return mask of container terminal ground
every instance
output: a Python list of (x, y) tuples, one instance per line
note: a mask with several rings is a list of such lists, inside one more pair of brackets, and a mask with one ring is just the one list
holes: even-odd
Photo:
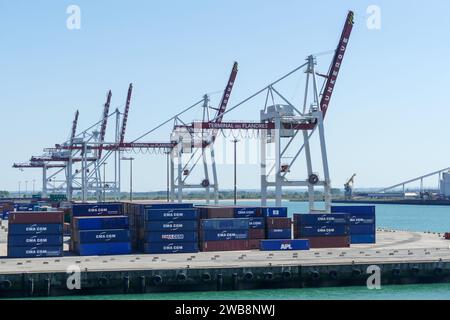
[[(0, 258), (0, 297), (35, 296), (52, 296), (78, 294), (146, 293), (154, 292), (209, 290), (229, 290), (269, 288), (365, 285), (368, 277), (367, 266), (376, 265), (380, 267), (382, 283), (387, 284), (445, 282), (450, 281), (450, 241), (444, 240), (441, 234), (388, 230), (377, 230), (377, 245), (353, 245), (349, 248), (317, 249), (306, 251), (290, 251), (264, 252), (260, 251), (202, 252), (191, 254), (150, 255), (138, 254), (118, 256), (67, 256), (55, 258), (17, 259)], [(68, 267), (76, 265), (81, 271), (81, 290), (67, 290)], [(2, 228), (0, 239), (0, 256), (6, 256), (5, 232)]]

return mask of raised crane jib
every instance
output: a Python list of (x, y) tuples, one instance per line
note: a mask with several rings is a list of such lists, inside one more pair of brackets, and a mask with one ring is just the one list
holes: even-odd
[(217, 123), (221, 123), (229, 101), (237, 75), (238, 71), (238, 63), (234, 62), (233, 66), (227, 85), (225, 89), (218, 109), (217, 110), (216, 116), (214, 118), (213, 122)]
[(111, 90), (110, 89), (107, 96), (107, 100), (104, 106), (103, 117), (100, 133), (99, 139), (100, 145), (98, 153), (98, 159), (101, 159), (103, 144), (105, 137), (108, 119), (110, 105), (112, 94)]
[(324, 117), (325, 117), (332, 95), (335, 85), (342, 63), (347, 47), (354, 23), (354, 13), (351, 11), (349, 11), (347, 16), (340, 40), (334, 56), (332, 62), (327, 78), (320, 104), (320, 108)]
[(124, 142), (125, 135), (128, 117), (130, 106), (132, 94), (133, 86), (133, 84), (130, 84), (129, 87), (125, 108), (122, 121), (122, 125), (121, 130), (119, 144), (123, 144)]
[(72, 126), (71, 134), (70, 139), (70, 145), (73, 145), (73, 143), (76, 133), (78, 122), (79, 115), (79, 111), (77, 110), (75, 114), (75, 117)]

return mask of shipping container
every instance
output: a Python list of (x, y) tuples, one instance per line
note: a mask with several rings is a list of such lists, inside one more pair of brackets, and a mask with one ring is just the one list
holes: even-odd
[(38, 246), (52, 247), (55, 246), (63, 245), (63, 238), (62, 234), (60, 235), (48, 235), (44, 234), (38, 235), (14, 235), (8, 234), (8, 246), (18, 247), (23, 246), (33, 247)]
[(47, 247), (18, 247), (8, 246), (8, 258), (29, 258), (52, 257), (58, 257), (62, 256), (63, 252), (63, 246)]
[(234, 240), (245, 240), (249, 239), (249, 231), (248, 229), (244, 230), (235, 230), (232, 229), (228, 230), (201, 230), (199, 236), (201, 241), (213, 241)]
[(353, 215), (353, 214), (364, 215), (374, 216), (375, 214), (375, 206), (331, 206), (331, 213), (347, 213)]
[(260, 245), (260, 250), (263, 251), (284, 251), (289, 250), (287, 251), (294, 250), (309, 250), (310, 248), (309, 240), (307, 239), (297, 239), (295, 240), (261, 240)]
[(74, 217), (74, 228), (77, 230), (93, 230), (114, 229), (127, 229), (129, 226), (129, 220), (127, 216), (105, 216), (101, 217)]
[(175, 242), (177, 243), (171, 242), (161, 242), (157, 243), (154, 242), (150, 243), (144, 243), (144, 253), (151, 254), (158, 254), (181, 253), (197, 253), (199, 250), (198, 246), (198, 242), (185, 242), (181, 243)]
[(349, 247), (350, 245), (350, 237), (348, 236), (327, 236), (323, 237), (321, 236), (319, 237), (307, 237), (310, 243), (310, 248), (338, 248)]
[(261, 239), (251, 239), (247, 240), (249, 241), (249, 249), (252, 250), (258, 250), (260, 249), (260, 245)]
[(270, 218), (266, 218), (266, 228), (269, 229), (274, 229), (272, 228), (279, 229), (286, 229), (291, 228), (291, 220), (290, 218), (286, 218), (280, 217), (282, 218), (272, 217), (268, 217)]
[(305, 226), (295, 227), (295, 233), (296, 237), (300, 237), (321, 236), (339, 236), (348, 235), (349, 231), (347, 225), (314, 225), (312, 226)]
[(200, 216), (201, 216), (202, 219), (213, 219), (228, 218), (230, 219), (235, 217), (234, 213), (234, 209), (229, 207), (198, 207), (201, 212)]
[(63, 212), (11, 212), (9, 218), (9, 224), (63, 224)]
[(349, 220), (351, 225), (370, 224), (375, 224), (376, 218), (375, 220), (375, 216), (371, 217), (372, 216), (362, 215), (350, 215), (350, 219)]
[(168, 232), (146, 232), (144, 238), (145, 242), (194, 242), (198, 241), (198, 233), (197, 231), (175, 232), (170, 232), (166, 231)]
[(375, 225), (365, 224), (363, 225), (350, 225), (350, 230), (349, 228), (350, 235), (357, 234), (373, 234), (376, 232), (376, 228)]
[(97, 203), (93, 204), (73, 204), (72, 209), (72, 213), (74, 217), (85, 216), (118, 216), (122, 214), (122, 204), (118, 203)]
[(232, 218), (230, 219), (207, 219), (201, 220), (200, 224), (202, 230), (221, 230), (225, 229), (230, 230), (242, 230), (249, 229), (249, 225), (250, 221), (249, 218)]
[(125, 229), (122, 230), (86, 230), (74, 232), (74, 241), (82, 243), (93, 243), (114, 242), (130, 242), (130, 231)]
[(191, 209), (150, 209), (145, 212), (145, 216), (144, 220), (148, 221), (173, 220), (197, 220), (199, 217), (199, 213), (197, 209)]
[(248, 218), (249, 220), (249, 228), (252, 229), (265, 229), (265, 218), (261, 217), (251, 217), (253, 218)]
[(256, 207), (234, 207), (234, 217), (238, 218), (242, 218), (255, 217), (261, 216), (261, 212), (260, 208)]
[(63, 224), (12, 224), (8, 226), (8, 231), (9, 235), (41, 235), (39, 234), (57, 235), (62, 234), (63, 230)]
[(266, 230), (264, 229), (249, 229), (249, 239), (265, 239), (265, 234)]
[(144, 230), (149, 231), (194, 231), (198, 230), (198, 220), (177, 220), (173, 221), (169, 220), (167, 221), (147, 221), (145, 224)]
[(266, 238), (269, 239), (291, 239), (292, 237), (292, 233), (291, 228), (285, 229), (277, 229), (273, 228), (275, 229), (267, 229), (266, 232)]
[(208, 252), (215, 251), (237, 251), (250, 250), (249, 241), (250, 240), (226, 240), (222, 241), (212, 241), (200, 242), (200, 251)]
[(374, 234), (354, 234), (350, 235), (350, 240), (351, 244), (372, 244), (376, 243), (376, 235)]
[(130, 242), (116, 242), (112, 243), (83, 243), (85, 244), (74, 243), (74, 251), (78, 253), (79, 255), (83, 256), (106, 255), (114, 255), (127, 254), (131, 254), (131, 246)]
[(33, 211), (35, 204), (14, 204), (14, 209), (16, 212), (20, 212)]
[(287, 207), (263, 207), (261, 208), (262, 212), (262, 215), (265, 217), (287, 217), (288, 215), (288, 211)]
[(350, 220), (350, 215), (345, 213), (338, 213), (334, 214), (294, 214), (294, 225), (326, 225), (330, 224), (337, 225), (348, 225)]

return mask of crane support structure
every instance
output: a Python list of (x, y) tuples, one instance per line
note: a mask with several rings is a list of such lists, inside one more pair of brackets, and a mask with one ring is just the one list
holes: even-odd
[[(202, 130), (199, 142), (193, 134), (196, 128), (194, 123), (187, 125), (186, 123), (178, 124), (179, 121), (175, 121), (172, 137), (172, 141), (175, 145), (172, 150), (171, 154), (170, 169), (170, 199), (173, 203), (176, 198), (178, 202), (182, 202), (183, 192), (184, 189), (204, 189), (206, 194), (206, 200), (208, 204), (210, 200), (210, 192), (212, 187), (214, 194), (214, 202), (217, 204), (219, 200), (219, 189), (215, 156), (214, 145), (218, 132), (217, 128), (207, 132), (206, 139)], [(203, 119), (202, 123), (207, 123), (213, 125), (220, 126), (227, 108), (236, 79), (238, 71), (238, 63), (234, 61), (231, 72), (218, 107), (219, 108), (213, 108), (209, 106), (209, 96), (205, 95), (203, 101)], [(203, 179), (199, 182), (187, 182), (188, 178), (192, 175), (193, 169), (197, 166), (200, 161), (203, 165)], [(213, 119), (209, 119), (209, 109), (217, 110)], [(188, 160), (184, 163), (183, 158), (184, 153), (190, 154)], [(209, 149), (209, 154), (211, 159), (209, 165), (205, 149)], [(210, 180), (210, 173), (212, 176), (212, 184)]]
[[(275, 129), (263, 131), (261, 138), (261, 193), (262, 205), (266, 205), (268, 188), (274, 186), (276, 206), (281, 206), (283, 187), (308, 187), (310, 212), (321, 211), (329, 214), (331, 207), (331, 183), (325, 139), (324, 124), (324, 119), (330, 104), (331, 99), (349, 41), (354, 22), (354, 14), (351, 10), (347, 15), (343, 30), (330, 67), (327, 74), (323, 92), (319, 92), (316, 68), (316, 58), (313, 54), (307, 58), (306, 69), (306, 81), (305, 94), (302, 108), (296, 107), (294, 103), (289, 102), (272, 84), (267, 88), (267, 97), (279, 96), (283, 103), (268, 105), (266, 100), (266, 104), (261, 112), (261, 121), (274, 125)], [(310, 139), (315, 131), (318, 131), (323, 173), (323, 178), (314, 170), (312, 161)], [(291, 174), (291, 168), (303, 151), (305, 152), (307, 178), (303, 180), (289, 178)], [(315, 208), (315, 189), (318, 185), (323, 188), (325, 205), (324, 210)], [(293, 142), (300, 130), (303, 138), (303, 143), (290, 160), (286, 155), (290, 147), (299, 145)], [(271, 159), (267, 159), (267, 144), (274, 144), (275, 159), (270, 165), (270, 170), (267, 170)]]

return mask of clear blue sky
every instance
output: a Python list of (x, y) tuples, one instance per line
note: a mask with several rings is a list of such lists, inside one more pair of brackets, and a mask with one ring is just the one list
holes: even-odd
[[(450, 1), (420, 1), (343, 0), (315, 1), (219, 1), (81, 1), (30, 1), (20, 0), (0, 2), (0, 71), (1, 126), (0, 189), (16, 190), (19, 181), (40, 179), (40, 171), (20, 171), (10, 168), (14, 162), (26, 161), (33, 154), (40, 154), (43, 148), (65, 140), (68, 136), (74, 111), (80, 109), (80, 127), (86, 127), (99, 119), (107, 90), (113, 90), (113, 107), (124, 104), (128, 84), (133, 81), (135, 88), (127, 135), (128, 140), (134, 138), (201, 97), (204, 93), (222, 90), (233, 61), (239, 61), (240, 71), (231, 103), (237, 102), (303, 62), (306, 55), (333, 49), (336, 45), (347, 10), (352, 8), (356, 12), (355, 28), (326, 122), (327, 143), (333, 184), (339, 188), (352, 173), (357, 172), (356, 187), (384, 186), (429, 171), (450, 166), (450, 149), (448, 145), (450, 111), (447, 94), (450, 77)], [(165, 189), (165, 158), (152, 156), (139, 156), (136, 165), (136, 190), (143, 191)], [(259, 188), (258, 166), (241, 166), (240, 188)], [(71, 3), (81, 7), (81, 30), (70, 31), (66, 27), (66, 9)], [(366, 26), (366, 8), (373, 3), (381, 8), (381, 30), (369, 30)], [(258, 120), (258, 109), (244, 109), (229, 115), (229, 119)], [(222, 188), (232, 188), (231, 164), (219, 167)], [(167, 140), (168, 130), (148, 139), (153, 140)], [(107, 133), (112, 136), (112, 126)]]

